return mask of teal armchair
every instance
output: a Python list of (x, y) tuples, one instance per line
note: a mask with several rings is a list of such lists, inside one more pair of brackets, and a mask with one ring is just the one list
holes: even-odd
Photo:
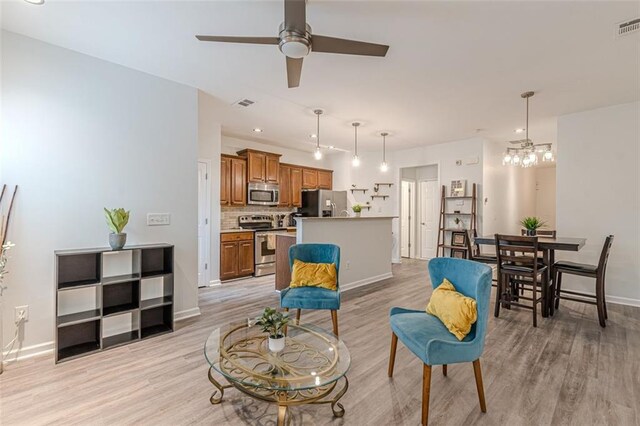
[(415, 310), (393, 307), (390, 312), (390, 323), (392, 331), (392, 338), (388, 374), (389, 378), (393, 376), (395, 357), (398, 339), (423, 362), (422, 425), (427, 425), (428, 419), (431, 372), (432, 365), (443, 365), (443, 375), (447, 376), (447, 364), (472, 362), (474, 370), (481, 411), (486, 413), (486, 407), (479, 359), (483, 351), (487, 327), (491, 287), (492, 272), (490, 267), (482, 263), (461, 259), (441, 257), (433, 259), (427, 264), (432, 285), (435, 290), (446, 277), (455, 286), (457, 291), (476, 300), (478, 312), (476, 323), (472, 327), (470, 332), (461, 342), (452, 334), (437, 317), (427, 314), (425, 310)]
[(312, 287), (287, 288), (282, 290), (280, 294), (280, 301), (281, 307), (287, 311), (290, 309), (297, 309), (296, 320), (299, 324), (302, 309), (325, 310), (330, 310), (333, 324), (333, 331), (336, 336), (339, 336), (337, 311), (340, 307), (339, 273), (340, 261), (340, 249), (337, 245), (331, 244), (325, 244), (308, 243), (292, 245), (289, 249), (289, 260), (291, 270), (295, 259), (309, 263), (334, 263), (338, 274), (337, 281), (337, 290), (335, 291), (322, 288)]

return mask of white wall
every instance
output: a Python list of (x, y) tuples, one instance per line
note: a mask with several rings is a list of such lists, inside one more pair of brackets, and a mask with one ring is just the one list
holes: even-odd
[(536, 216), (539, 217), (547, 223), (546, 229), (556, 229), (556, 170), (555, 165), (551, 167), (539, 167), (535, 169), (536, 191)]
[[(451, 181), (457, 179), (466, 179), (469, 192), (473, 183), (479, 183), (479, 198), (482, 194), (482, 161), (484, 138), (474, 138), (464, 140), (404, 150), (387, 152), (387, 160), (390, 169), (385, 173), (379, 170), (379, 165), (381, 161), (381, 152), (360, 152), (361, 164), (358, 168), (351, 167), (351, 153), (334, 154), (328, 159), (331, 169), (341, 172), (334, 174), (334, 189), (349, 189), (353, 183), (360, 188), (370, 188), (367, 194), (358, 193), (349, 195), (349, 202), (363, 204), (368, 200), (373, 206), (370, 211), (363, 210), (363, 216), (399, 216), (400, 202), (399, 190), (402, 168), (423, 166), (433, 164), (438, 165), (440, 183), (449, 186)], [(390, 188), (382, 187), (379, 194), (387, 194), (391, 197), (385, 200), (377, 199), (372, 201), (370, 197), (375, 182), (387, 182), (395, 184)], [(399, 220), (395, 218), (393, 225), (393, 258), (395, 262), (399, 261)], [(478, 227), (482, 228), (482, 206), (478, 205)], [(391, 137), (387, 146), (393, 145)], [(456, 165), (457, 160), (461, 161), (462, 165)]]
[(286, 163), (304, 166), (322, 168), (327, 168), (327, 160), (328, 153), (326, 153), (321, 160), (315, 160), (313, 153), (309, 152), (272, 145), (238, 137), (234, 137), (222, 134), (222, 147), (221, 151), (223, 154), (236, 155), (237, 152), (244, 149), (253, 149), (277, 154), (281, 154), (280, 161)]
[(210, 243), (209, 258), (210, 285), (220, 284), (220, 240), (221, 218), (220, 193), (220, 164), (221, 142), (221, 126), (218, 122), (216, 111), (217, 100), (205, 92), (198, 90), (198, 159), (209, 160), (211, 167), (209, 180), (211, 185), (210, 202)]
[[(640, 181), (639, 171), (640, 155), (640, 103), (636, 102), (561, 116), (558, 120), (557, 196), (557, 229), (561, 236), (587, 237), (587, 245), (575, 255), (568, 254), (561, 256), (585, 263), (597, 263), (604, 239), (609, 234), (615, 235), (606, 278), (606, 291), (610, 301), (640, 304), (640, 250), (639, 203)], [(593, 280), (566, 277), (566, 287), (595, 293)]]
[[(106, 247), (109, 233), (102, 211), (103, 207), (123, 207), (131, 210), (131, 221), (126, 229), (129, 244), (163, 242), (175, 244), (175, 311), (183, 314), (197, 312), (198, 295), (197, 290), (197, 94), (195, 89), (11, 33), (2, 32), (2, 113), (1, 182), (20, 186), (13, 213), (9, 238), (17, 245), (11, 253), (4, 303), (4, 337), (8, 341), (13, 331), (13, 306), (29, 305), (30, 316), (21, 336), (21, 345), (25, 350), (50, 349), (54, 336), (54, 249)], [(145, 225), (148, 212), (171, 212), (171, 225), (151, 227)]]
[(520, 220), (527, 216), (534, 216), (536, 212), (535, 169), (510, 166), (501, 164), (505, 148), (505, 142), (488, 142), (484, 143), (483, 194), (481, 200), (483, 207), (483, 235), (490, 235), (499, 233), (519, 235), (521, 229)]

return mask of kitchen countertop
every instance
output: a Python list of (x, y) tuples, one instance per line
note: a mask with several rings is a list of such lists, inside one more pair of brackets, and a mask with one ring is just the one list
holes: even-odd
[(250, 229), (235, 228), (233, 229), (224, 229), (219, 232), (224, 233), (232, 233), (249, 232), (254, 232), (254, 230)]
[(363, 217), (296, 217), (295, 220), (310, 221), (325, 221), (346, 220), (361, 220), (384, 219), (394, 219), (399, 217), (397, 216), (365, 216)]

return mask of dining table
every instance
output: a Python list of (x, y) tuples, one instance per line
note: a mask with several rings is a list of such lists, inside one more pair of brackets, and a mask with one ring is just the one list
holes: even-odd
[[(538, 246), (543, 255), (543, 264), (548, 267), (549, 273), (549, 281), (553, 281), (552, 267), (555, 262), (555, 251), (570, 251), (577, 252), (586, 244), (586, 238), (555, 236), (557, 237), (538, 236)], [(495, 235), (478, 236), (474, 238), (474, 244), (481, 245), (490, 245), (495, 247), (496, 240)], [(549, 312), (548, 306), (551, 301), (550, 299), (542, 311), (543, 317), (547, 317)]]

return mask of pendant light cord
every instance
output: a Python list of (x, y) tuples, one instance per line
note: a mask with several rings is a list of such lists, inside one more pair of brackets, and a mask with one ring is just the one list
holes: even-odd
[(317, 120), (317, 133), (316, 131), (317, 139), (316, 137), (317, 143), (317, 147), (315, 148), (319, 149), (320, 147), (320, 128), (319, 124), (321, 111), (320, 110), (316, 110)]

